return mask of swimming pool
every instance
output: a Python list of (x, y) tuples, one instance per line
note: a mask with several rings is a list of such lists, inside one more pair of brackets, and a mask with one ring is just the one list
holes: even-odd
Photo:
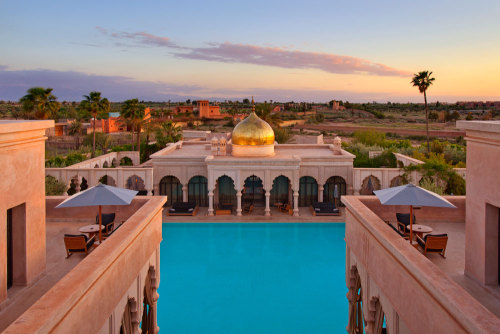
[(158, 305), (158, 323), (162, 333), (198, 334), (225, 333), (344, 333), (347, 324), (348, 312), (345, 278), (345, 250), (344, 235), (345, 225), (341, 223), (164, 223), (161, 247), (161, 278)]

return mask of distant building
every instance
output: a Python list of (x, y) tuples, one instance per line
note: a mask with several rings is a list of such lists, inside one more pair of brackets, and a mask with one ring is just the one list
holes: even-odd
[(202, 118), (222, 118), (225, 116), (220, 114), (220, 106), (214, 106), (210, 105), (208, 100), (201, 100), (197, 101), (198, 105), (199, 117)]
[[(128, 128), (121, 118), (119, 112), (110, 112), (107, 119), (98, 119), (96, 123), (96, 132), (113, 133), (130, 131), (131, 129)], [(145, 113), (144, 120), (151, 119), (150, 109), (149, 107), (145, 109)], [(95, 120), (91, 118), (91, 127), (86, 132), (93, 132), (93, 124)]]

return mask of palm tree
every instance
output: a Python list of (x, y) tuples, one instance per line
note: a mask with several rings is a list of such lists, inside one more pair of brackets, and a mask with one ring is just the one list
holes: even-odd
[(29, 119), (33, 116), (37, 119), (43, 119), (54, 118), (56, 114), (60, 107), (60, 103), (56, 101), (57, 97), (52, 94), (53, 88), (34, 87), (27, 90), (27, 94), (20, 99), (23, 109), (26, 113)]
[(71, 123), (70, 124), (68, 128), (68, 134), (71, 136), (75, 136), (76, 144), (76, 148), (78, 151), (79, 147), (79, 137), (81, 133), (82, 129), (82, 123), (78, 120), (76, 120)]
[(166, 121), (161, 124), (157, 129), (156, 134), (156, 140), (160, 146), (165, 146), (167, 143), (176, 142), (182, 139), (182, 129), (180, 126), (176, 126), (172, 121)]
[(98, 114), (103, 114), (109, 112), (110, 104), (107, 98), (101, 98), (101, 92), (93, 91), (88, 95), (84, 95), (84, 99), (80, 104), (80, 109), (85, 111), (91, 114), (94, 120), (93, 125), (93, 138), (92, 153), (91, 157), (95, 157), (95, 137), (96, 139), (95, 133), (96, 125)]
[(426, 129), (427, 143), (427, 147), (428, 155), (430, 152), (429, 136), (428, 119), (428, 108), (427, 104), (426, 91), (436, 78), (431, 77), (432, 72), (426, 71), (422, 71), (416, 74), (415, 73), (411, 82), (413, 86), (418, 87), (420, 93), (424, 94), (425, 109), (426, 117)]
[(132, 126), (132, 143), (134, 139), (133, 136), (134, 130), (136, 131), (137, 149), (140, 153), (140, 134), (143, 123), (144, 125), (145, 110), (145, 106), (139, 102), (138, 98), (124, 101), (120, 115), (125, 122), (129, 121)]
[(256, 106), (256, 112), (255, 110), (256, 115), (260, 117), (263, 120), (270, 124), (273, 128), (278, 127), (280, 123), (280, 119), (279, 114), (275, 113), (272, 113), (273, 107), (273, 105), (265, 103), (264, 104), (260, 104)]

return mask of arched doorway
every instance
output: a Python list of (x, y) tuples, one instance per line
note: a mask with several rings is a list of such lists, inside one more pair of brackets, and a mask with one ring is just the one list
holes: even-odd
[(318, 185), (316, 181), (313, 177), (308, 176), (300, 177), (299, 186), (299, 207), (310, 206), (313, 202), (317, 202), (318, 196)]
[(402, 176), (397, 176), (393, 178), (390, 183), (390, 187), (395, 187), (400, 186), (405, 184), (404, 180)]
[(133, 166), (133, 162), (131, 158), (124, 156), (126, 157), (123, 157), (120, 161), (120, 166)]
[(270, 205), (275, 205), (275, 203), (280, 203), (285, 204), (290, 202), (289, 199), (290, 180), (286, 176), (280, 175), (273, 180), (273, 184), (271, 190)]
[(115, 181), (111, 176), (105, 175), (99, 179), (99, 183), (111, 186), (116, 186), (116, 182)]
[(338, 176), (333, 176), (328, 179), (324, 186), (323, 201), (326, 202), (335, 203), (336, 206), (343, 206), (341, 200), (341, 196), (346, 195), (346, 181), (342, 177)]
[(234, 182), (228, 175), (224, 175), (219, 177), (217, 181), (218, 197), (218, 204), (225, 204), (236, 205), (236, 191), (234, 186)]
[(108, 168), (108, 163), (106, 160), (103, 164), (103, 168)]
[(362, 195), (373, 195), (373, 191), (376, 190), (380, 190), (381, 188), (380, 182), (378, 178), (372, 175), (370, 175), (363, 180), (362, 187), (360, 191), (361, 196)]
[(144, 182), (142, 178), (136, 175), (133, 175), (127, 179), (126, 185), (127, 189), (136, 190), (138, 191), (145, 190), (145, 186)]
[(173, 176), (166, 176), (161, 179), (159, 186), (160, 196), (167, 196), (167, 201), (165, 206), (170, 206), (174, 203), (183, 201), (182, 190), (182, 185), (177, 177)]
[(244, 187), (242, 195), (242, 205), (248, 205), (252, 204), (255, 206), (265, 206), (265, 195), (263, 187), (263, 182), (258, 176), (253, 175), (245, 179), (244, 183)]
[(208, 207), (208, 193), (207, 178), (203, 176), (195, 176), (190, 179), (188, 186), (188, 201), (193, 201), (197, 203), (201, 207)]

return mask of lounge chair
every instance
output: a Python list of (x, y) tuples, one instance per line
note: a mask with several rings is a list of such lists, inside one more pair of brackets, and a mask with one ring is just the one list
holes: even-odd
[(230, 204), (219, 204), (216, 210), (216, 215), (231, 215), (232, 213), (232, 205)]
[(314, 202), (311, 206), (311, 211), (314, 217), (315, 216), (338, 216), (341, 214), (340, 213), (339, 209), (334, 206), (336, 205), (332, 203), (328, 203)]
[(448, 238), (447, 234), (427, 234), (422, 238), (417, 235), (417, 242), (419, 246), (420, 246), (425, 256), (428, 253), (439, 253), (445, 259), (445, 252), (447, 244)]
[[(396, 217), (398, 222), (398, 227), (400, 222), (401, 223), (404, 224), (405, 228), (404, 230), (405, 234), (410, 232), (409, 228), (407, 227), (410, 223), (410, 214), (402, 213), (396, 213)], [(416, 224), (416, 218), (414, 214), (413, 217), (413, 224)]]
[(68, 234), (64, 234), (64, 241), (67, 255), (66, 258), (68, 258), (74, 253), (83, 253), (88, 254), (89, 250), (93, 245), (95, 240), (95, 236), (88, 238), (85, 234), (76, 235)]
[(293, 214), (293, 211), (290, 204), (286, 203), (279, 207), (280, 211), (280, 212), (289, 213), (289, 214)]
[(253, 211), (254, 207), (254, 205), (252, 204), (249, 205), (244, 207), (243, 210), (244, 213), (251, 213)]
[[(104, 234), (103, 235), (103, 239), (107, 239), (108, 238), (123, 225), (123, 223), (118, 225), (117, 224), (116, 228), (112, 228), (108, 233)], [(113, 225), (114, 227), (114, 224)]]
[(198, 210), (198, 205), (193, 201), (190, 202), (177, 202), (173, 203), (172, 207), (168, 210), (167, 215), (172, 216), (195, 216)]

